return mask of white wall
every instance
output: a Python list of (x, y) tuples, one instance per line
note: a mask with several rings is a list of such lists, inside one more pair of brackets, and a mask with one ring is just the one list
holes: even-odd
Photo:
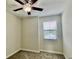
[(23, 18), (22, 23), (22, 49), (25, 49), (37, 51), (39, 50), (39, 46), (38, 35), (38, 17), (26, 17), (28, 18)]
[(6, 15), (7, 19), (6, 17), (6, 47), (7, 45), (6, 50), (6, 56), (8, 57), (18, 50), (19, 50), (21, 46), (20, 42), (21, 44), (21, 20), (17, 17), (7, 12)]
[[(39, 20), (40, 24), (39, 22), (40, 26), (40, 49), (44, 51), (53, 52), (58, 52), (56, 53), (60, 52), (58, 53), (63, 53), (63, 47), (62, 36), (62, 32), (61, 28), (62, 30), (61, 23), (61, 15), (58, 15), (54, 16), (50, 16), (40, 17)], [(44, 21), (50, 21), (48, 20), (54, 21), (52, 20), (56, 20), (58, 24), (57, 27), (58, 27), (57, 30), (57, 39), (55, 40), (49, 40), (43, 39), (43, 36), (42, 25)]]
[[(19, 50), (21, 48), (25, 50), (30, 50), (35, 51), (39, 52), (38, 51), (42, 50), (55, 53), (55, 52), (60, 53), (64, 52), (63, 51), (63, 45), (62, 38), (61, 23), (61, 15), (55, 16), (49, 16), (43, 17), (39, 17), (39, 20), (38, 17), (27, 17), (20, 20), (21, 19), (17, 17), (13, 15), (12, 15), (9, 13), (7, 13), (7, 31), (6, 29), (7, 35), (7, 41), (6, 39), (7, 43), (7, 56), (8, 56), (17, 50)], [(58, 31), (57, 29), (58, 36), (57, 34), (58, 38), (57, 40), (44, 40), (42, 36), (43, 32), (42, 34), (42, 25), (41, 25), (43, 21), (48, 21), (49, 20), (57, 20), (58, 24)]]
[[(23, 18), (22, 23), (22, 49), (38, 51), (42, 50), (50, 52), (58, 52), (62, 53), (63, 51), (63, 44), (61, 34), (62, 36), (61, 27), (61, 23), (60, 19), (61, 21), (61, 16), (49, 16), (45, 17), (39, 17), (39, 20), (38, 17), (31, 17)], [(43, 32), (42, 34), (42, 28), (41, 23), (42, 21), (46, 21), (47, 20), (57, 20), (58, 24), (59, 22), (58, 27), (58, 32), (57, 30), (58, 35), (58, 39), (56, 40), (43, 40), (42, 37)], [(39, 27), (38, 28), (38, 26), (39, 26)]]
[(62, 21), (63, 27), (62, 26), (63, 32), (63, 50), (65, 51), (63, 51), (66, 58), (67, 59), (71, 58), (72, 56), (72, 7), (71, 2), (72, 4), (71, 0), (70, 1), (70, 3), (68, 0), (68, 4), (67, 4), (62, 17)]
[[(7, 26), (6, 30), (7, 34), (6, 33), (7, 37), (6, 35), (7, 41), (6, 39), (7, 43), (7, 47), (6, 52), (7, 50), (7, 56), (9, 56), (21, 48), (22, 49), (26, 50), (30, 50), (38, 52), (41, 50), (43, 50), (51, 52), (58, 52), (62, 53), (62, 39), (61, 34), (62, 36), (61, 29), (61, 23), (60, 19), (61, 21), (61, 16), (51, 16), (43, 17), (39, 17), (39, 20), (38, 17), (28, 17), (21, 19), (20, 18), (13, 15), (7, 12)], [(43, 34), (41, 31), (42, 28), (39, 26), (41, 26), (41, 22), (44, 21), (49, 20), (53, 20), (51, 19), (57, 20), (58, 24), (59, 22), (58, 28), (59, 28), (57, 32), (60, 33), (58, 35), (58, 39), (56, 40), (44, 40), (46, 41), (43, 40), (41, 35)]]

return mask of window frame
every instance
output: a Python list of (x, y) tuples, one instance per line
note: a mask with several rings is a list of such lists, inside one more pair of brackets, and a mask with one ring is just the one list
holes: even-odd
[[(43, 35), (43, 39), (45, 39), (44, 36), (45, 35), (44, 32), (47, 31), (56, 31), (56, 35), (56, 39), (52, 38), (54, 39), (46, 39), (49, 40), (56, 40), (57, 38), (57, 20), (47, 20), (49, 21), (43, 21), (42, 23), (42, 27)], [(56, 21), (56, 30), (55, 29), (51, 29), (45, 30), (43, 26), (44, 26), (43, 23), (46, 22), (50, 22), (50, 21), (54, 22), (52, 21)]]

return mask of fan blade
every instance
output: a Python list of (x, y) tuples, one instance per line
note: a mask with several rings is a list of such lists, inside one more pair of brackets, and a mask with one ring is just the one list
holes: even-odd
[(19, 9), (15, 9), (14, 11), (18, 11), (24, 9), (22, 8), (17, 8)]
[(33, 10), (42, 11), (43, 11), (43, 8), (33, 7), (32, 8)]
[(32, 4), (33, 4), (38, 0), (31, 0)]
[(27, 12), (29, 16), (30, 14), (31, 16), (31, 12)]
[(19, 0), (14, 0), (16, 1), (22, 5), (24, 5), (24, 3)]

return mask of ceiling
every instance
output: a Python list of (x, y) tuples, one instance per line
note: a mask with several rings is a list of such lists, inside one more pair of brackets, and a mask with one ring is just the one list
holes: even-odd
[[(36, 6), (40, 7), (44, 9), (42, 12), (32, 10), (34, 11), (30, 12), (33, 13), (29, 16), (43, 16), (54, 15), (62, 13), (64, 9), (64, 6), (66, 2), (66, 0), (39, 0), (33, 5)], [(24, 17), (28, 16), (26, 12), (22, 10), (20, 11), (14, 12), (13, 10), (18, 8), (23, 6), (21, 5), (14, 0), (8, 0), (6, 1), (7, 3), (6, 2), (7, 6), (6, 4), (7, 8), (6, 6), (7, 11), (8, 11), (13, 14), (17, 16)], [(20, 0), (23, 1), (24, 3), (24, 0)]]

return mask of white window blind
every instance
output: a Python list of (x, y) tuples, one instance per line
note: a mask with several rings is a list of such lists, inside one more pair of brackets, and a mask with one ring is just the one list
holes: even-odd
[(55, 21), (45, 21), (47, 22), (43, 22), (43, 35), (44, 39), (56, 39), (57, 37), (56, 33), (57, 31), (57, 22)]

